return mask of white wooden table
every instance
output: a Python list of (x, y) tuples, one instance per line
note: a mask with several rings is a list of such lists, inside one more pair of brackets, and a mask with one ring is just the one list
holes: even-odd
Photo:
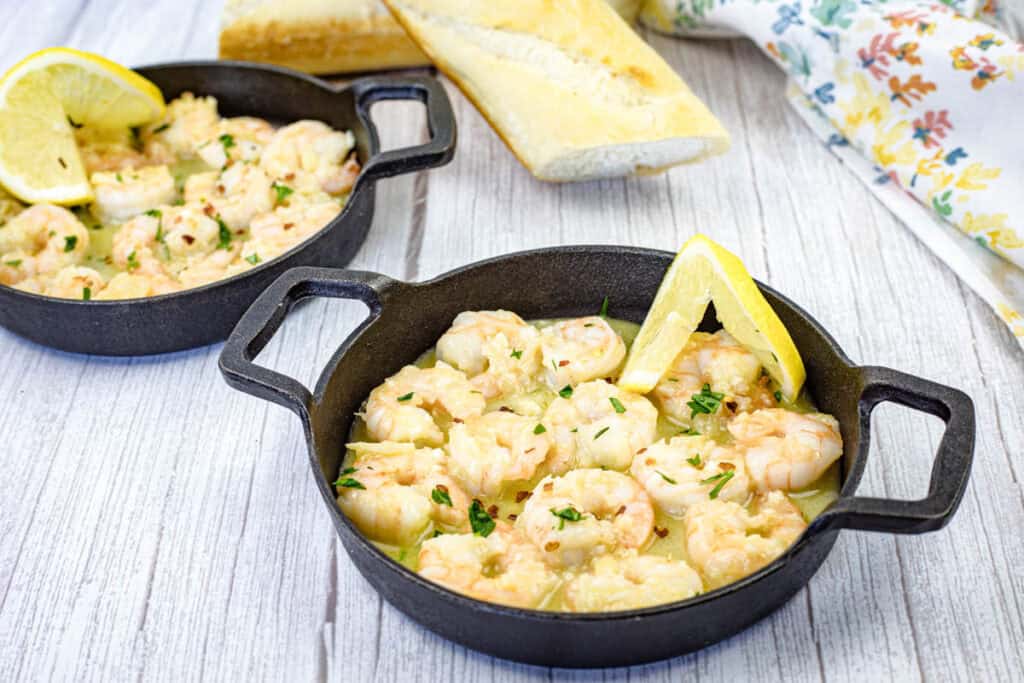
[[(297, 420), (284, 410), (228, 389), (216, 369), (219, 346), (162, 357), (118, 360), (58, 354), (0, 330), (0, 680), (180, 680), (205, 679), (396, 681), (582, 679), (818, 681), (1024, 679), (1024, 356), (994, 315), (890, 215), (809, 133), (782, 101), (782, 75), (751, 44), (740, 42), (683, 43), (652, 36), (653, 42), (733, 133), (733, 151), (711, 162), (647, 179), (555, 186), (532, 181), (462, 96), (450, 89), (460, 125), (457, 159), (442, 170), (380, 183), (372, 235), (352, 265), (407, 279), (425, 278), (484, 257), (532, 247), (573, 243), (616, 243), (675, 249), (692, 233), (704, 230), (740, 254), (752, 271), (810, 310), (859, 362), (888, 365), (964, 388), (976, 401), (980, 428), (973, 477), (959, 513), (947, 530), (915, 538), (844, 532), (819, 574), (784, 609), (739, 636), (690, 656), (635, 669), (576, 673), (520, 666), (479, 655), (431, 635), (382, 601), (348, 562), (312, 486)], [(60, 43), (93, 50), (128, 64), (214, 56), (218, 7), (192, 0), (148, 2), (79, 0), (21, 3), (3, 0), (0, 65), (5, 68), (31, 50)], [(882, 496), (913, 497), (923, 492), (941, 424), (904, 409), (884, 406), (876, 412), (873, 453), (861, 491)], [(309, 383), (364, 311), (360, 304), (324, 301), (297, 310), (260, 360)], [(410, 104), (386, 104), (374, 111), (388, 145), (411, 144), (424, 136), (422, 112)]]

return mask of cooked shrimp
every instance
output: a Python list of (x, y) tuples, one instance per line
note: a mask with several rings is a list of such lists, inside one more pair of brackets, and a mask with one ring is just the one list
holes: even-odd
[(191, 262), (210, 253), (221, 243), (225, 241), (222, 231), (215, 218), (208, 215), (203, 206), (196, 203), (187, 203), (181, 206), (163, 207), (161, 219), (163, 242), (167, 247), (171, 259)]
[(801, 414), (781, 409), (763, 409), (752, 413), (739, 415), (729, 425), (729, 430), (736, 439), (736, 446), (744, 452), (746, 465), (759, 490), (794, 490), (807, 487), (822, 476), (830, 465), (842, 455), (843, 447), (838, 423), (834, 417), (820, 413)]
[(135, 217), (123, 224), (113, 237), (110, 257), (113, 264), (132, 273), (142, 275), (167, 275), (163, 265), (157, 254), (163, 246), (159, 242), (164, 239), (161, 227), (163, 219), (163, 210), (156, 209)]
[[(653, 394), (666, 414), (683, 425), (697, 425), (702, 432), (713, 431), (711, 423), (736, 412), (743, 412), (776, 405), (766, 378), (762, 379), (762, 367), (756, 356), (741, 345), (724, 329), (712, 334), (695, 332), (675, 360), (671, 368), (654, 389)], [(724, 394), (713, 414), (695, 413), (689, 403), (706, 383), (713, 392)]]
[(714, 498), (744, 504), (748, 498), (751, 484), (741, 452), (719, 444), (704, 436), (677, 436), (670, 440), (658, 442), (639, 452), (633, 460), (630, 472), (642, 484), (657, 506), (672, 517), (682, 518), (690, 506)]
[(257, 262), (270, 260), (285, 252), (322, 229), (340, 213), (341, 208), (334, 200), (311, 204), (299, 204), (288, 206), (280, 206), (272, 211), (255, 217), (250, 224), (249, 228), (252, 238), (245, 243), (243, 250), (243, 258), (251, 259)]
[(179, 283), (166, 276), (134, 274), (123, 272), (115, 275), (100, 292), (100, 293), (92, 298), (99, 300), (113, 300), (139, 298), (154, 296), (175, 292), (183, 289)]
[(636, 481), (621, 473), (596, 469), (577, 469), (559, 477), (546, 477), (535, 488), (516, 521), (516, 527), (522, 529), (529, 539), (541, 549), (547, 562), (553, 566), (578, 566), (595, 556), (609, 553), (619, 549), (638, 549), (646, 544), (653, 530), (654, 510), (648, 495)]
[(211, 137), (198, 145), (196, 150), (199, 157), (212, 168), (225, 168), (229, 162), (240, 161), (254, 162), (258, 160), (264, 148), (273, 137), (275, 130), (268, 121), (254, 117), (235, 117), (220, 120), (210, 133)]
[[(84, 225), (68, 209), (48, 204), (36, 204), (18, 214), (0, 229), (0, 254), (4, 254), (4, 261), (22, 260), (21, 268), (30, 268), (33, 274), (42, 276), (56, 273), (64, 267), (81, 263), (89, 247), (90, 237)], [(12, 253), (21, 255), (15, 258)], [(25, 261), (31, 258), (31, 264)]]
[(542, 359), (547, 382), (552, 388), (559, 389), (568, 384), (573, 385), (595, 379), (610, 377), (617, 371), (626, 354), (626, 346), (622, 339), (602, 317), (591, 316), (561, 321), (541, 330)]
[(565, 606), (571, 611), (582, 612), (627, 610), (684, 600), (700, 593), (703, 587), (700, 575), (684, 561), (649, 555), (640, 555), (633, 552), (616, 556), (608, 555), (595, 558), (587, 571), (570, 580), (566, 586), (564, 594)]
[(91, 181), (95, 194), (92, 210), (98, 219), (104, 222), (123, 222), (158, 206), (171, 203), (176, 195), (174, 180), (166, 165), (144, 167), (135, 170), (120, 172), (99, 172), (92, 174)]
[(0, 229), (12, 218), (17, 215), (25, 209), (25, 205), (14, 197), (10, 195), (0, 187)]
[(332, 195), (342, 194), (351, 189), (358, 175), (359, 165), (349, 155), (355, 144), (354, 136), (349, 132), (336, 131), (320, 121), (302, 120), (278, 129), (263, 151), (260, 163), (272, 178), (285, 180), (309, 173), (324, 191)]
[(424, 369), (408, 365), (372, 391), (365, 406), (364, 416), (370, 436), (379, 441), (393, 441), (414, 442), (437, 446), (444, 442), (444, 435), (437, 421), (447, 419), (465, 420), (483, 413), (485, 403), (483, 397), (472, 389), (469, 381), (463, 373), (442, 362), (432, 368)]
[(50, 296), (71, 299), (82, 299), (91, 298), (100, 293), (105, 284), (104, 278), (96, 271), (90, 268), (78, 266), (68, 266), (59, 271), (45, 289), (45, 293)]
[(238, 262), (241, 246), (236, 243), (228, 245), (225, 249), (218, 248), (206, 256), (194, 262), (179, 272), (178, 277), (179, 281), (187, 288), (197, 287), (223, 279), (227, 276), (232, 266)]
[(518, 348), (526, 347), (526, 342), (534, 341), (539, 335), (538, 331), (513, 312), (502, 310), (494, 311), (469, 311), (458, 314), (450, 327), (438, 341), (436, 345), (437, 357), (472, 377), (485, 371), (488, 366), (488, 359), (484, 352), (484, 345), (490, 339), (501, 334), (514, 345), (522, 339), (522, 343)]
[(552, 433), (554, 447), (548, 466), (550, 471), (557, 474), (575, 467), (606, 467), (617, 470), (627, 470), (637, 451), (649, 445), (655, 440), (657, 431), (657, 410), (648, 400), (641, 396), (624, 391), (605, 381), (597, 380), (575, 386), (569, 398), (555, 398), (545, 414), (541, 424)]
[(494, 530), (485, 537), (473, 534), (443, 535), (424, 541), (419, 556), (419, 574), (425, 578), (455, 591), (477, 599), (516, 607), (533, 608), (541, 606), (559, 585), (559, 578), (542, 560), (536, 548), (525, 539), (519, 531), (502, 522), (498, 522)]
[(806, 528), (806, 523), (800, 512), (782, 492), (774, 491), (760, 496), (755, 501), (757, 513), (751, 513), (737, 503), (717, 500), (706, 500), (688, 508), (685, 519), (687, 551), (690, 559), (701, 573), (709, 589), (714, 589), (742, 578), (764, 567), (788, 549)]
[(90, 175), (96, 172), (121, 171), (135, 169), (152, 163), (135, 145), (135, 141), (129, 129), (125, 128), (111, 129), (102, 129), (85, 126), (75, 130), (75, 136), (81, 158), (86, 171)]
[(21, 250), (0, 254), (0, 284), (11, 286), (34, 278), (36, 274), (35, 258)]
[(449, 464), (452, 474), (475, 496), (497, 496), (508, 483), (531, 479), (539, 466), (546, 458), (551, 444), (547, 433), (536, 433), (537, 420), (507, 412), (497, 411), (466, 419), (463, 423), (453, 423), (448, 435), (449, 441), (446, 447), (449, 454)]
[(189, 177), (184, 187), (184, 198), (187, 203), (197, 203), (207, 207), (207, 214), (218, 216), (232, 231), (245, 230), (255, 216), (271, 211), (274, 207), (274, 202), (270, 179), (262, 169), (257, 166), (249, 164), (235, 164), (223, 171), (197, 174)]
[[(447, 473), (447, 457), (441, 449), (418, 448), (408, 443), (386, 442), (382, 443), (353, 443), (346, 446), (355, 453), (355, 458), (338, 479), (338, 506), (369, 538), (394, 545), (411, 545), (419, 541), (435, 523), (447, 530), (462, 531), (468, 528), (467, 512), (470, 505), (469, 497)], [(435, 489), (444, 492), (445, 496), (434, 494)]]
[(211, 139), (219, 121), (216, 99), (212, 97), (203, 97), (197, 98), (191, 93), (186, 92), (168, 104), (164, 118), (145, 127), (141, 132), (141, 136), (147, 156), (160, 158), (161, 157), (176, 156), (186, 160), (196, 158), (198, 147), (203, 143)]

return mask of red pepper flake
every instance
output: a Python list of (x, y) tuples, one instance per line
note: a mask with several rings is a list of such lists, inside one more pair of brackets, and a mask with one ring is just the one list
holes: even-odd
[(516, 492), (515, 501), (516, 503), (520, 503), (528, 499), (532, 496), (532, 492), (523, 490)]
[(660, 538), (665, 538), (669, 533), (669, 529), (656, 526), (654, 526), (654, 533)]
[(616, 511), (615, 516), (618, 516), (622, 514), (626, 511), (626, 507), (627, 506), (623, 505)]
[(518, 517), (518, 515), (514, 513), (510, 513), (507, 517), (509, 520), (514, 522)]
[(545, 492), (549, 492), (553, 490), (553, 482), (548, 482), (544, 484), (543, 489)]
[(652, 458), (649, 458), (645, 460), (645, 464), (649, 466), (652, 466), (656, 464), (656, 460)]
[(564, 367), (570, 364), (570, 360), (561, 360), (557, 363), (559, 367)]
[(499, 409), (500, 412), (506, 412), (510, 413), (514, 412), (512, 409), (507, 406), (501, 406)]
[(445, 485), (441, 484), (437, 484), (436, 483), (435, 488), (443, 493), (448, 493), (449, 489)]
[(225, 192), (225, 188), (223, 184), (218, 184), (216, 187), (217, 191), (222, 194)]
[(551, 541), (545, 544), (544, 549), (547, 552), (552, 552), (556, 550), (560, 547), (560, 543), (556, 541)]
[(638, 455), (642, 454), (647, 451), (647, 448), (645, 447), (640, 449), (635, 453)]
[(459, 424), (463, 424), (464, 422), (464, 420), (459, 418), (453, 418), (453, 422)]
[(284, 177), (284, 179), (289, 181), (294, 180), (295, 176), (295, 174), (290, 172), (291, 173), (287, 173)]
[(730, 462), (723, 462), (719, 464), (719, 468), (723, 471), (730, 471), (735, 470), (735, 465)]
[(283, 224), (283, 229), (285, 230), (289, 230), (293, 228), (295, 224), (291, 222)]
[(202, 208), (204, 212), (207, 216), (213, 216), (216, 211), (214, 207), (210, 204), (208, 204)]
[(499, 510), (498, 505), (492, 504), (487, 510), (488, 514), (493, 518), (498, 516)]
[(192, 236), (188, 234), (184, 234), (182, 237), (183, 241), (185, 241), (187, 245), (191, 245), (195, 242), (195, 238)]

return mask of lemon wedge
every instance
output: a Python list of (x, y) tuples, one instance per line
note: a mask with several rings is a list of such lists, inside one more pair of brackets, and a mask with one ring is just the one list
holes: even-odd
[(127, 68), (97, 55), (67, 48), (50, 48), (32, 54), (11, 68), (0, 80), (0, 182), (9, 192), (25, 202), (47, 202), (65, 205), (79, 204), (92, 198), (92, 191), (79, 155), (73, 132), (73, 125), (88, 125), (101, 128), (123, 128), (141, 125), (162, 116), (165, 110), (163, 96), (155, 85)]
[(633, 344), (618, 384), (621, 388), (638, 393), (649, 393), (665, 374), (701, 321), (710, 302), (714, 303), (717, 316), (726, 331), (757, 356), (771, 378), (777, 382), (784, 397), (790, 401), (795, 399), (807, 376), (798, 351), (786, 328), (766, 300), (739, 258), (706, 236), (697, 234), (684, 245), (667, 271), (653, 303)]

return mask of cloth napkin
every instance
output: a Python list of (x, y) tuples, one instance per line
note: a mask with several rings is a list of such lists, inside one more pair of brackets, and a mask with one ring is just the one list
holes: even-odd
[(640, 21), (653, 29), (686, 37), (747, 36), (789, 74), (786, 96), (806, 123), (873, 193), (995, 310), (1024, 348), (1024, 46), (998, 27), (999, 14), (992, 0), (945, 0), (941, 3), (897, 0), (645, 0)]

